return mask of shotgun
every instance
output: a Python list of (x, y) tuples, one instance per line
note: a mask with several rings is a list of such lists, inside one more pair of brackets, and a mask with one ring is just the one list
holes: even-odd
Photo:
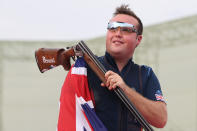
[[(106, 83), (105, 76), (105, 74), (107, 71), (97, 58), (82, 40), (75, 46), (71, 47), (66, 50), (64, 48), (60, 49), (56, 49), (42, 48), (38, 49), (35, 53), (36, 61), (40, 70), (41, 74), (42, 73), (57, 66), (61, 65), (63, 66), (65, 70), (69, 70), (71, 66), (70, 61), (71, 56), (74, 60), (75, 58), (75, 56), (80, 57), (82, 57), (83, 56), (85, 61), (96, 74), (103, 83)], [(115, 93), (124, 104), (127, 108), (137, 120), (144, 129), (146, 131), (153, 131), (152, 127), (149, 124), (139, 112), (136, 108), (124, 93), (122, 89), (118, 87), (112, 91), (116, 92)]]

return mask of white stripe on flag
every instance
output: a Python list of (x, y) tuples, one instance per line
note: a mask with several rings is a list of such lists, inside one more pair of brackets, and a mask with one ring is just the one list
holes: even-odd
[[(79, 104), (83, 104), (87, 103), (90, 107), (90, 108), (94, 108), (92, 100), (86, 101), (82, 98), (84, 97), (77, 97), (76, 95), (76, 99)], [(82, 108), (81, 107), (81, 109), (82, 109)]]
[[(86, 103), (84, 99), (81, 97), (79, 97), (75, 96), (76, 100), (76, 131), (83, 131), (84, 129), (84, 127), (87, 131), (91, 131), (91, 128), (88, 123), (84, 115), (84, 114), (83, 110), (81, 106), (81, 102), (85, 102)], [(93, 105), (94, 104), (92, 104), (91, 108)], [(90, 103), (93, 103), (91, 102), (90, 100)], [(88, 101), (87, 103), (89, 103)]]
[(83, 67), (73, 67), (72, 70), (71, 74), (75, 74), (88, 76), (87, 75), (87, 68)]

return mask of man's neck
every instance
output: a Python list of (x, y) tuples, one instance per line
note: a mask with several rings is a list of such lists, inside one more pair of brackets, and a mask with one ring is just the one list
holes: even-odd
[(121, 72), (125, 65), (128, 63), (129, 59), (115, 59), (116, 64), (120, 72)]

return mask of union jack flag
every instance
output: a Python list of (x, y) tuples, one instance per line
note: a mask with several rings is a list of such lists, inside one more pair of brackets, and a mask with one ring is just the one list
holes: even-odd
[(82, 57), (77, 59), (77, 60), (68, 73), (66, 79), (64, 83), (61, 91), (60, 102), (59, 118), (58, 120), (57, 131), (107, 131), (107, 130), (103, 124), (97, 116), (94, 110), (94, 107), (90, 91), (88, 85), (86, 64), (83, 58)]
[(157, 101), (161, 101), (165, 102), (164, 98), (160, 90), (157, 90), (155, 96)]

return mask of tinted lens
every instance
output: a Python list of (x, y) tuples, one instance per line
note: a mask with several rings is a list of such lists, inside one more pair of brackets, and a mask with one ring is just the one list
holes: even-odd
[(118, 28), (110, 27), (112, 28), (108, 28), (108, 30), (112, 31), (116, 31), (117, 29)]
[(133, 31), (133, 29), (128, 27), (122, 27), (119, 29), (123, 32), (128, 33), (132, 33)]
[(109, 25), (108, 26), (107, 29), (111, 31), (115, 31), (119, 29), (120, 27), (120, 31), (124, 33), (129, 33), (136, 32), (137, 34), (137, 31), (134, 26), (134, 25), (126, 23), (120, 22), (111, 22), (107, 24)]

